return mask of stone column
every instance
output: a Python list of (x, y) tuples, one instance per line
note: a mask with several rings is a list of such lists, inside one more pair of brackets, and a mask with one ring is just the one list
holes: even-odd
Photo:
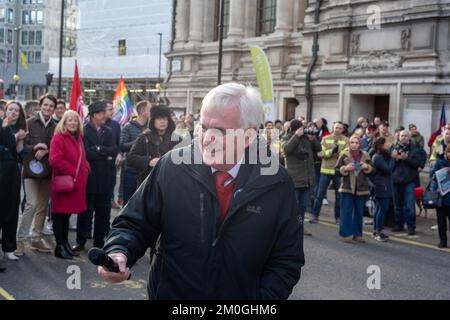
[(278, 0), (277, 3), (276, 16), (276, 20), (275, 33), (281, 33), (292, 32), (293, 28), (294, 6), (294, 0)]
[(239, 0), (230, 0), (230, 18), (229, 25), (228, 38), (234, 38), (241, 39), (244, 35), (245, 13), (245, 1)]
[(181, 44), (186, 42), (188, 40), (189, 22), (189, 0), (178, 0), (178, 2), (176, 10), (176, 34), (175, 45)]
[(198, 42), (198, 43), (202, 41), (203, 34), (204, 12), (204, 0), (191, 0), (190, 12), (190, 16), (189, 41), (194, 43)]

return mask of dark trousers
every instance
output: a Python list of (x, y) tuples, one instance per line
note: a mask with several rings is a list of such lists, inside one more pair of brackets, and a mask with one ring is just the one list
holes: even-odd
[(389, 205), (391, 200), (390, 198), (378, 198), (377, 196), (376, 201), (376, 207), (374, 217), (373, 216), (374, 222), (374, 231), (380, 234), (383, 230), (384, 226), (385, 217), (389, 209)]
[(444, 206), (442, 207), (437, 208), (437, 218), (439, 234), (440, 241), (444, 243), (447, 243), (447, 218), (449, 222), (450, 225), (450, 206)]
[(54, 213), (52, 214), (53, 224), (53, 230), (57, 245), (63, 245), (67, 243), (68, 243), (69, 223), (70, 218), (71, 214), (62, 214)]
[(306, 188), (295, 188), (296, 198), (299, 210), (299, 214), (301, 218), (301, 224), (305, 223), (304, 222), (305, 213), (307, 208), (308, 200), (310, 192), (310, 188), (306, 187)]
[(362, 237), (363, 233), (363, 220), (365, 204), (367, 200), (368, 196), (358, 196), (348, 193), (342, 193), (340, 198), (341, 204), (341, 209), (340, 224), (339, 235), (342, 237), (348, 237), (352, 236), (357, 237)]
[(84, 246), (87, 240), (87, 235), (92, 225), (92, 221), (94, 217), (94, 213), (95, 211), (94, 228), (94, 247), (103, 247), (105, 238), (109, 229), (111, 205), (110, 193), (105, 194), (86, 194), (87, 206), (87, 211), (77, 216), (77, 244)]
[(5, 252), (13, 252), (17, 249), (16, 236), (18, 221), (20, 199), (21, 177), (20, 170), (17, 162), (13, 161), (0, 161), (0, 230), (2, 230), (2, 250)]
[(336, 175), (331, 175), (321, 174), (319, 182), (318, 189), (316, 196), (315, 202), (313, 207), (312, 214), (317, 217), (320, 215), (322, 204), (323, 199), (325, 196), (330, 182), (333, 182), (333, 186), (335, 193), (335, 206), (334, 211), (335, 219), (340, 219), (340, 193), (338, 192), (340, 184), (340, 177)]
[(123, 205), (125, 206), (136, 191), (137, 189), (137, 178), (138, 174), (125, 169), (124, 175), (123, 186)]

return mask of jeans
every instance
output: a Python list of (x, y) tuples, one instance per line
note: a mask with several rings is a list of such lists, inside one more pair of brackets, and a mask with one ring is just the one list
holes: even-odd
[(94, 246), (101, 248), (104, 244), (104, 239), (108, 233), (110, 221), (110, 215), (111, 207), (110, 194), (87, 194), (86, 198), (87, 202), (87, 211), (78, 215), (77, 218), (77, 243), (82, 246), (84, 246), (87, 240), (87, 235), (89, 232), (89, 228), (92, 224), (92, 220), (95, 212), (94, 229)]
[(335, 175), (331, 175), (321, 174), (315, 201), (313, 208), (312, 213), (317, 218), (320, 214), (323, 199), (326, 194), (329, 185), (331, 181), (333, 181), (333, 185), (335, 192), (335, 206), (334, 211), (335, 219), (340, 219), (340, 194), (338, 191), (340, 184), (340, 177)]
[(295, 190), (297, 203), (298, 203), (299, 210), (299, 214), (301, 218), (301, 224), (303, 224), (309, 196), (309, 192), (310, 188), (306, 187), (307, 188), (296, 188)]
[(447, 218), (450, 224), (450, 206), (444, 206), (442, 207), (437, 208), (437, 218), (439, 234), (440, 241), (444, 243), (447, 243)]
[(374, 231), (378, 233), (382, 232), (382, 231), (384, 227), (384, 220), (385, 216), (389, 209), (390, 199), (391, 198), (376, 198), (376, 206), (374, 218)]
[(367, 200), (368, 196), (357, 196), (352, 194), (346, 193), (341, 193), (341, 206), (342, 210), (341, 214), (340, 223), (339, 235), (342, 237), (362, 237), (363, 220), (365, 204)]
[(137, 178), (138, 174), (125, 169), (123, 181), (123, 206), (125, 206), (136, 191), (137, 189)]
[(407, 184), (398, 184), (394, 183), (393, 190), (393, 198), (395, 210), (395, 223), (397, 228), (404, 229), (405, 220), (409, 231), (415, 231), (416, 227), (415, 197), (414, 195), (415, 181)]

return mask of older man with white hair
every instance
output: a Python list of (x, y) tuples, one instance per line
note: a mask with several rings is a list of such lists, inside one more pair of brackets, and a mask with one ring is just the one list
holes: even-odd
[(259, 146), (260, 137), (256, 132), (264, 120), (263, 104), (256, 90), (231, 82), (211, 90), (203, 100), (198, 137), (190, 146), (174, 150), (162, 158), (152, 172), (114, 222), (104, 250), (119, 265), (120, 273), (113, 273), (99, 266), (99, 274), (106, 280), (113, 282), (123, 282), (130, 276), (130, 269), (145, 253), (148, 247), (155, 248), (149, 277), (148, 292), (150, 299), (287, 299), (300, 278), (301, 269), (304, 264), (303, 243), (303, 231), (295, 198), (295, 188), (292, 180), (285, 170), (277, 165), (275, 170), (266, 170), (269, 164), (261, 161), (265, 154), (266, 145)]

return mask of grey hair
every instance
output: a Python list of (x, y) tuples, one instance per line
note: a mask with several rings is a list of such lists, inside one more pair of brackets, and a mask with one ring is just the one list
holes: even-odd
[(225, 114), (226, 109), (237, 104), (240, 110), (240, 127), (244, 129), (254, 128), (258, 129), (264, 122), (265, 117), (263, 103), (261, 99), (260, 94), (255, 88), (246, 86), (236, 83), (228, 83), (219, 86), (211, 90), (204, 98), (202, 104), (202, 111), (209, 107), (213, 108), (221, 114)]

